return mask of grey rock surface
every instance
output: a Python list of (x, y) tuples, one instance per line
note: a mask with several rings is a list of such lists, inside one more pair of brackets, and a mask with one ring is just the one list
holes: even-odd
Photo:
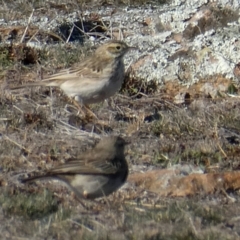
[[(92, 13), (98, 14), (103, 21), (110, 22), (110, 24), (107, 35), (122, 39), (132, 46), (137, 46), (139, 50), (130, 52), (125, 62), (127, 67), (132, 66), (135, 77), (143, 79), (147, 81), (155, 80), (160, 83), (176, 80), (185, 85), (191, 85), (201, 79), (205, 79), (215, 75), (220, 75), (230, 79), (234, 79), (233, 72), (234, 65), (238, 63), (240, 43), (239, 38), (239, 10), (240, 0), (229, 1), (225, 0), (214, 1), (198, 0), (174, 0), (167, 4), (155, 6), (153, 5), (148, 5), (140, 7), (113, 6), (103, 6), (99, 8), (85, 10), (82, 12), (77, 11), (67, 14), (56, 14), (52, 16), (32, 16), (30, 24), (46, 31), (52, 31), (57, 29), (62, 23), (71, 23), (78, 20), (81, 14), (83, 20)], [(6, 21), (2, 18), (0, 21), (1, 26), (19, 25), (19, 21)], [(27, 26), (29, 19), (21, 20), (21, 25)], [(93, 35), (88, 39), (93, 42), (98, 41)], [(34, 44), (30, 42), (27, 44)]]

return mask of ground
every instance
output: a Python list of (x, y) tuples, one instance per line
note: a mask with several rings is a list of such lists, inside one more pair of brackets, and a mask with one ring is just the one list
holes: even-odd
[[(238, 173), (239, 163), (240, 100), (238, 96), (238, 85), (220, 75), (205, 79), (189, 88), (171, 81), (161, 86), (154, 82), (145, 83), (143, 79), (136, 79), (130, 69), (126, 74), (125, 83), (119, 94), (101, 103), (90, 106), (92, 110), (105, 125), (96, 124), (89, 119), (84, 120), (70, 100), (58, 88), (41, 87), (27, 88), (11, 91), (8, 86), (16, 86), (70, 66), (76, 61), (80, 61), (85, 55), (90, 54), (89, 46), (76, 43), (59, 45), (51, 49), (42, 49), (34, 50), (22, 44), (10, 45), (2, 45), (0, 57), (1, 73), (0, 124), (0, 212), (0, 239), (7, 239), (213, 239), (240, 239), (239, 203), (239, 184), (237, 180), (233, 184), (226, 180), (220, 187), (212, 188), (209, 192), (204, 189), (205, 185), (200, 185), (190, 193), (182, 192), (183, 197), (179, 197), (175, 190), (168, 194), (163, 194), (157, 182), (146, 184), (137, 184), (139, 179), (134, 179), (137, 173), (145, 174), (152, 171), (164, 171), (189, 166), (197, 169), (201, 176), (211, 176), (215, 174)], [(121, 135), (130, 142), (126, 150), (126, 157), (129, 164), (130, 174), (127, 183), (118, 191), (108, 197), (93, 201), (84, 201), (89, 210), (85, 209), (65, 186), (55, 181), (40, 181), (24, 185), (18, 180), (23, 177), (42, 172), (92, 148), (101, 137), (108, 135)], [(213, 96), (200, 90), (207, 83), (215, 86), (224, 85), (228, 86)], [(211, 186), (213, 180), (206, 185)], [(151, 185), (151, 189), (146, 187)]]

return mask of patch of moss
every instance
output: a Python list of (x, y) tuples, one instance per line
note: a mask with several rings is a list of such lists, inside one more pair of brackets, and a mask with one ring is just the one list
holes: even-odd
[(0, 48), (0, 67), (1, 69), (5, 69), (7, 67), (11, 66), (13, 62), (12, 62), (8, 48), (4, 46), (3, 46), (1, 47)]

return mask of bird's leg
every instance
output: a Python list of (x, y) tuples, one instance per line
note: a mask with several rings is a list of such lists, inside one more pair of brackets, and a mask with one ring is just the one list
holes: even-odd
[(72, 100), (72, 102), (78, 109), (80, 113), (84, 113), (83, 116), (84, 119), (89, 120), (95, 119), (98, 120), (97, 116), (92, 112), (90, 108), (81, 101), (81, 100), (82, 99), (77, 96), (75, 96)]
[(83, 109), (84, 105), (80, 102), (75, 99), (75, 97), (72, 97), (71, 100), (72, 104), (77, 108), (78, 112), (77, 113), (78, 116), (80, 112), (81, 113), (84, 119), (85, 117), (86, 119), (86, 115)]
[(83, 109), (84, 107), (86, 111), (86, 118), (90, 118), (91, 119), (92, 118), (97, 120), (98, 122), (98, 118), (89, 107), (88, 105), (83, 105)]
[(77, 101), (76, 99), (75, 101), (75, 98), (71, 96), (65, 96), (67, 97), (67, 101), (70, 102), (71, 105), (68, 105), (68, 103), (65, 107), (69, 108), (69, 106), (75, 110), (76, 111), (77, 111), (76, 115), (80, 115), (81, 113), (81, 118), (85, 118), (86, 116), (86, 115), (83, 109), (82, 104), (82, 103)]
[[(74, 197), (82, 206), (87, 212), (96, 213), (98, 213), (103, 207), (104, 206), (103, 205), (96, 201), (91, 199), (87, 199), (80, 197), (76, 194), (74, 192)], [(88, 204), (83, 203), (83, 201), (86, 202), (87, 200)], [(102, 207), (102, 208), (100, 208), (98, 207)], [(97, 209), (96, 207), (97, 205)]]
[(99, 120), (99, 119), (94, 112), (90, 109), (88, 105), (83, 104), (80, 98), (78, 97), (69, 97), (71, 101), (71, 102), (78, 110), (77, 116), (80, 112), (82, 115), (82, 119), (87, 121), (88, 122), (93, 122), (101, 126), (107, 126), (106, 122), (104, 121)]

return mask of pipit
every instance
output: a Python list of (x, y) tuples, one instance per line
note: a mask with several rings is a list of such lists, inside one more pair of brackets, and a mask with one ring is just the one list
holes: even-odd
[(87, 58), (72, 68), (62, 70), (58, 73), (54, 74), (43, 80), (11, 88), (12, 89), (17, 89), (26, 87), (41, 86), (47, 86), (60, 87), (66, 94), (68, 96), (77, 100), (83, 104), (86, 105), (100, 102), (114, 95), (121, 88), (124, 78), (124, 70), (123, 57), (129, 50), (134, 48), (121, 41), (111, 40), (97, 48), (93, 55)]
[(123, 138), (112, 136), (104, 138), (97, 144), (95, 148), (85, 153), (76, 159), (72, 159), (64, 164), (50, 170), (42, 175), (27, 178), (20, 180), (24, 183), (40, 179), (56, 179), (65, 182), (70, 189), (72, 189), (78, 198), (91, 199), (106, 196), (115, 191), (123, 185), (127, 178), (128, 174), (128, 165), (125, 159), (124, 152), (124, 146), (127, 144)]

